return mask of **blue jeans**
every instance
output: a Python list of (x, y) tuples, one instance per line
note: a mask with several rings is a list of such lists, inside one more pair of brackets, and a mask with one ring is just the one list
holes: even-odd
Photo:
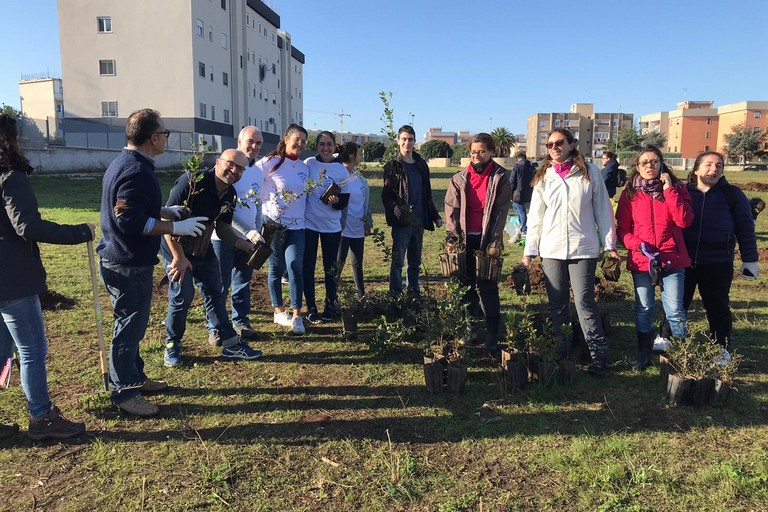
[(531, 203), (517, 203), (513, 202), (512, 205), (516, 215), (520, 219), (521, 229), (521, 233), (526, 235), (527, 231), (527, 215), (526, 211), (530, 204)]
[(291, 309), (301, 309), (302, 305), (303, 283), (303, 274), (302, 270), (305, 242), (305, 229), (298, 230), (285, 230), (280, 236), (276, 236), (271, 245), (273, 252), (269, 259), (268, 281), (272, 305), (274, 308), (283, 307), (282, 285), (281, 280), (283, 273), (287, 269), (289, 280), (290, 304)]
[(322, 247), (325, 288), (326, 292), (325, 305), (325, 310), (333, 310), (337, 301), (337, 284), (336, 279), (338, 251), (341, 239), (341, 232), (323, 233), (312, 230), (305, 229), (305, 244), (303, 260), (303, 280), (304, 294), (308, 310), (316, 309), (315, 290), (315, 271), (317, 259), (318, 238)]
[(38, 295), (33, 295), (23, 298), (0, 301), (0, 355), (3, 364), (13, 353), (14, 342), (18, 349), (21, 369), (21, 384), (28, 401), (28, 409), (31, 417), (35, 418), (47, 415), (50, 411), (52, 406), (48, 392), (46, 368), (45, 364), (48, 346), (45, 335), (42, 312)]
[(407, 253), (406, 284), (408, 293), (415, 297), (420, 297), (419, 278), (423, 240), (423, 226), (400, 226), (392, 227), (392, 259), (390, 269), (389, 281), (390, 295), (397, 296), (403, 292), (402, 275), (402, 270)]
[(101, 258), (100, 263), (100, 274), (106, 289), (110, 296), (114, 311), (114, 322), (113, 337), (110, 352), (110, 382), (113, 389), (111, 399), (112, 403), (116, 405), (139, 395), (141, 391), (137, 388), (122, 390), (123, 387), (141, 385), (147, 378), (144, 372), (144, 362), (140, 355), (139, 347), (140, 341), (144, 338), (149, 319), (152, 289), (153, 266), (134, 267), (117, 264)]
[[(686, 334), (686, 312), (683, 305), (684, 283), (685, 269), (679, 269), (671, 272), (663, 278), (663, 289), (661, 295), (662, 303), (666, 318), (669, 322), (672, 336), (682, 339)], [(647, 272), (639, 272), (633, 271), (632, 275), (635, 289), (635, 314), (636, 330), (641, 333), (650, 333), (653, 329), (653, 317), (655, 306), (655, 290), (652, 285), (651, 275)]]
[[(180, 344), (185, 332), (188, 312), (195, 294), (194, 289), (196, 285), (202, 296), (207, 320), (212, 329), (218, 332), (219, 337), (225, 342), (235, 337), (236, 333), (229, 320), (226, 309), (225, 296), (222, 292), (218, 261), (215, 257), (209, 259), (194, 261), (192, 270), (187, 272), (181, 283), (169, 282), (168, 294), (169, 298), (168, 310), (165, 323), (166, 327), (166, 343)], [(163, 258), (163, 262), (166, 269), (171, 262)]]
[[(248, 317), (250, 312), (250, 283), (254, 269), (247, 264), (249, 256), (245, 251), (236, 249), (219, 240), (212, 240), (212, 245), (218, 261), (222, 289), (222, 293), (226, 300), (231, 285), (232, 289), (231, 293), (232, 323), (237, 326), (250, 327), (250, 321)], [(207, 330), (214, 330), (213, 324), (209, 321)]]

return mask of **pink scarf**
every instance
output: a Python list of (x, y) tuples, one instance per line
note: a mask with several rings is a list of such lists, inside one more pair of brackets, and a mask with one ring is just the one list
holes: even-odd
[(564, 179), (568, 174), (571, 170), (574, 162), (570, 159), (560, 164), (553, 162), (551, 164), (556, 172), (560, 177)]

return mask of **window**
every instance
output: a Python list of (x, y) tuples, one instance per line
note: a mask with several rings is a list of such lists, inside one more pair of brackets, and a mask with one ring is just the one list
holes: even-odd
[(711, 125), (712, 123), (712, 119), (711, 117), (707, 117), (707, 125)]
[(102, 117), (118, 117), (118, 101), (102, 101), (101, 104)]
[(206, 117), (207, 119), (207, 107), (205, 103), (201, 102), (200, 103), (200, 117), (205, 119)]
[(208, 37), (210, 42), (213, 42), (213, 35), (212, 26), (209, 25), (208, 30)]
[(272, 43), (275, 44), (276, 42), (276, 35), (273, 31), (272, 33)]
[(272, 70), (273, 74), (276, 74), (276, 64), (274, 63), (272, 63)]
[(204, 27), (204, 23), (201, 19), (197, 19), (196, 24), (196, 32), (198, 36), (203, 37), (204, 37), (204, 31), (205, 31)]
[(275, 104), (276, 104), (276, 93), (273, 92), (272, 95), (272, 103)]
[(267, 37), (267, 33), (268, 33), (267, 27), (263, 27), (263, 36), (266, 40)]
[(247, 27), (250, 23), (250, 16), (247, 12), (246, 17), (246, 25)]
[(215, 106), (213, 105), (211, 105), (211, 120), (215, 120)]
[(99, 60), (99, 69), (100, 75), (104, 76), (108, 76), (115, 75), (115, 60)]
[(709, 151), (709, 146), (707, 145), (704, 146), (704, 151), (707, 152), (705, 151)]
[(268, 101), (268, 95), (269, 97), (268, 89), (265, 88), (264, 91), (264, 100), (267, 101)]
[(753, 133), (755, 134), (759, 134), (761, 132), (761, 128), (759, 127), (754, 127), (753, 129)]
[[(223, 118), (224, 123), (229, 123), (230, 121), (230, 112), (228, 109), (224, 109), (223, 112), (224, 120)], [(250, 120), (249, 123), (250, 125)]]
[(224, 72), (223, 73), (223, 85), (228, 86), (228, 73)]
[(99, 33), (112, 33), (111, 17), (97, 17), (97, 29)]
[(706, 133), (705, 131), (705, 137), (706, 139), (710, 139), (711, 132), (707, 131)]
[(262, 29), (262, 25), (260, 21), (259, 23), (258, 30), (261, 35)]
[(761, 111), (755, 111), (754, 114), (754, 119), (761, 119)]
[(213, 66), (210, 66), (210, 81), (214, 82), (214, 70)]
[(203, 62), (199, 62), (199, 76), (205, 78), (206, 74), (206, 66)]
[(223, 10), (227, 10), (226, 9), (227, 0), (221, 0), (221, 7)]
[(227, 34), (223, 33), (221, 35), (221, 42), (222, 48), (227, 49), (228, 47), (228, 38)]

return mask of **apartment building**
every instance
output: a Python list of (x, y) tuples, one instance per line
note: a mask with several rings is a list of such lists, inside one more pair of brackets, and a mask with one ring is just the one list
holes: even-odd
[(275, 143), (290, 122), (303, 123), (303, 67), (306, 56), (292, 45), (290, 33), (281, 30), (280, 16), (261, 0), (191, 0), (159, 3), (155, 0), (133, 0), (129, 2), (105, 2), (101, 0), (59, 0), (58, 7), (62, 60), (62, 77), (67, 90), (64, 97), (65, 127), (68, 145), (79, 135), (105, 130), (107, 146), (112, 147), (124, 130), (125, 119), (134, 110), (150, 106), (160, 111), (168, 128), (173, 132), (168, 146), (186, 149), (191, 139), (206, 138), (217, 150), (231, 145), (243, 125), (252, 124), (264, 130), (266, 144)]
[(424, 138), (425, 142), (433, 140), (440, 140), (452, 145), (457, 143), (458, 137), (456, 132), (451, 132), (443, 131), (442, 127), (436, 127), (428, 129), (427, 133), (425, 133)]
[(725, 144), (725, 135), (731, 133), (734, 126), (743, 123), (755, 133), (762, 133), (763, 135), (759, 143), (759, 149), (763, 151), (768, 151), (768, 101), (745, 101), (732, 104), (724, 105), (717, 108), (719, 119), (719, 128), (717, 138), (717, 150), (723, 152)]
[(43, 74), (23, 76), (19, 83), (20, 109), (36, 128), (32, 130), (27, 130), (22, 135), (29, 142), (35, 143), (49, 142), (58, 138), (63, 127), (63, 87), (61, 78), (51, 77), (44, 73)]
[(565, 128), (572, 132), (574, 136), (579, 142), (579, 150), (583, 155), (596, 158), (601, 156), (607, 141), (616, 137), (619, 131), (625, 127), (633, 127), (634, 114), (620, 113), (595, 113), (592, 103), (577, 103), (571, 105), (569, 112), (553, 113), (539, 113), (528, 117), (527, 128), (527, 150), (529, 158), (543, 159), (547, 154), (545, 145), (549, 131), (558, 128)]

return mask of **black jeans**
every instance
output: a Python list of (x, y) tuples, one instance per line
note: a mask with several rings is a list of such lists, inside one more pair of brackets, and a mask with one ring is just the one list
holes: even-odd
[(464, 297), (464, 301), (469, 304), (469, 309), (473, 316), (478, 316), (480, 307), (485, 318), (488, 333), (485, 342), (485, 347), (489, 349), (496, 349), (499, 335), (500, 323), (500, 304), (498, 282), (486, 280), (477, 279), (474, 252), (480, 248), (481, 235), (466, 235), (466, 264), (467, 278), (464, 284), (470, 286), (470, 289)]
[(729, 294), (733, 277), (733, 261), (722, 263), (702, 264), (686, 269), (683, 302), (684, 310), (688, 311), (695, 291), (698, 286), (699, 291), (706, 314), (710, 329), (718, 344), (728, 346), (731, 335), (732, 325), (732, 316), (729, 303)]
[(359, 295), (365, 295), (363, 276), (363, 264), (364, 246), (365, 238), (350, 238), (342, 236), (337, 258), (339, 269), (343, 269), (347, 255), (350, 249), (352, 254), (351, 259), (351, 263), (354, 281), (356, 289)]
[(332, 233), (322, 233), (309, 229), (305, 229), (305, 243), (303, 259), (303, 282), (304, 294), (308, 311), (316, 310), (315, 291), (315, 271), (317, 259), (318, 238), (322, 247), (322, 255), (326, 295), (325, 302), (325, 309), (332, 311), (337, 300), (336, 265), (339, 245), (341, 238), (341, 231)]

